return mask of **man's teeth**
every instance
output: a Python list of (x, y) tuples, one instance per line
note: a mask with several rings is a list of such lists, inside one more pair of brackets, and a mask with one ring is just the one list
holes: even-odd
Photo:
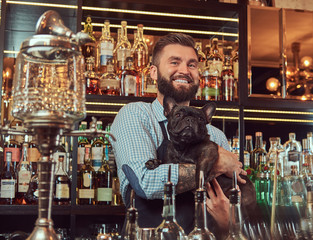
[(177, 79), (176, 78), (175, 82), (184, 83), (188, 83), (188, 81), (187, 80)]

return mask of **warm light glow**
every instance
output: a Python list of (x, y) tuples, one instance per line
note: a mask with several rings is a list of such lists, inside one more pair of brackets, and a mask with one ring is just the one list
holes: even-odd
[(75, 5), (58, 4), (52, 3), (48, 3), (34, 2), (18, 1), (14, 1), (8, 0), (7, 3), (12, 4), (26, 5), (35, 6), (41, 6), (50, 7), (63, 8), (67, 8), (76, 9), (79, 8)]
[(108, 8), (92, 7), (86, 6), (82, 6), (83, 11), (84, 10), (96, 11), (113, 12), (121, 13), (140, 14), (145, 15), (164, 16), (169, 17), (188, 18), (194, 19), (213, 20), (220, 21), (235, 22), (239, 22), (239, 18), (228, 18), (222, 17), (204, 16), (198, 15), (180, 14), (170, 13), (158, 12), (142, 11), (136, 10), (120, 9)]
[(313, 66), (312, 65), (313, 60), (312, 57), (306, 56), (305, 56), (301, 58), (300, 62), (301, 66), (305, 68)]
[(280, 86), (280, 83), (278, 79), (273, 77), (269, 78), (266, 82), (266, 86), (267, 90), (271, 91), (272, 92), (276, 92)]
[[(143, 29), (146, 30), (155, 31), (174, 32), (188, 33), (188, 34), (192, 33), (194, 34), (211, 35), (228, 36), (233, 37), (237, 37), (239, 36), (238, 33), (230, 33), (222, 32), (204, 31), (194, 30), (182, 29), (166, 28), (156, 27), (152, 27), (144, 26)], [(103, 23), (92, 23), (92, 26), (101, 27), (103, 27)], [(110, 24), (110, 28), (120, 28), (121, 26), (117, 24)], [(137, 28), (137, 26), (135, 26), (127, 25), (127, 29), (132, 29), (136, 30)], [(83, 22), (80, 23), (84, 26), (86, 24)]]
[(4, 50), (4, 53), (7, 54), (17, 54), (20, 52), (18, 51), (8, 50)]

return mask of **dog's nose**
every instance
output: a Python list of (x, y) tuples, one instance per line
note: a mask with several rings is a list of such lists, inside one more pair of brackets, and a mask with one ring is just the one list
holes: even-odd
[(194, 118), (190, 117), (187, 117), (186, 120), (187, 122), (192, 123), (194, 122)]

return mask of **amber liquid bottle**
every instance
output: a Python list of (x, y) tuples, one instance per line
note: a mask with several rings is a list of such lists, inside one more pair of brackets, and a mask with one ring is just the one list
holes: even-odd
[(86, 82), (86, 93), (89, 94), (101, 95), (100, 85), (100, 81), (97, 75), (94, 70), (95, 66), (94, 59), (94, 57), (90, 57), (86, 59), (87, 67), (87, 71), (83, 74), (85, 74)]
[(69, 205), (70, 203), (70, 196), (71, 182), (69, 177), (64, 169), (64, 156), (60, 155), (59, 154), (58, 165), (57, 170), (55, 174), (55, 184), (54, 199), (54, 203), (57, 205)]
[(228, 53), (229, 54), (225, 55), (225, 61), (224, 68), (221, 74), (222, 76), (222, 92), (223, 100), (228, 101), (233, 101), (234, 99), (234, 93), (235, 89), (234, 80), (234, 73), (232, 69), (231, 62), (231, 55), (230, 57), (231, 50), (231, 46), (229, 46), (228, 48), (227, 46)]
[(121, 96), (140, 96), (140, 82), (138, 72), (134, 69), (133, 65), (133, 61), (132, 57), (129, 57), (125, 60), (127, 61), (127, 65), (126, 69), (122, 71), (120, 76), (121, 92)]

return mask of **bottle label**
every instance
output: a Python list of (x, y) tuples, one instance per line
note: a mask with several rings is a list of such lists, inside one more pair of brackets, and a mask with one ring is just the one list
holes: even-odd
[(107, 41), (105, 42), (101, 42), (100, 45), (100, 65), (103, 66), (107, 65), (107, 60), (111, 58), (113, 58), (113, 49), (114, 47), (112, 42)]
[(23, 193), (27, 192), (28, 188), (29, 188), (29, 184), (31, 177), (31, 173), (25, 169), (26, 170), (20, 170), (18, 174), (18, 192), (23, 192)]
[(19, 162), (20, 158), (20, 149), (18, 148), (4, 148), (4, 152), (5, 160), (6, 161), (7, 152), (11, 152), (12, 154), (12, 162)]
[[(60, 156), (64, 158), (64, 164), (67, 160), (66, 157), (66, 153), (64, 152), (55, 152), (53, 155), (53, 161), (57, 163), (58, 165)], [(59, 169), (57, 167), (56, 165), (56, 169)]]
[(223, 71), (223, 62), (220, 60), (213, 59), (212, 65), (218, 70), (219, 74), (218, 76), (221, 77), (222, 69)]
[(101, 164), (103, 156), (103, 148), (102, 146), (100, 147), (92, 147), (92, 156), (91, 163), (95, 171), (99, 171), (98, 170), (101, 166)]
[(77, 163), (78, 165), (82, 165), (84, 164), (85, 148), (86, 147), (78, 147), (77, 154)]
[(27, 156), (30, 162), (38, 162), (40, 158), (41, 154), (40, 156), (40, 153), (37, 148), (28, 148), (27, 151)]
[(78, 195), (80, 196), (77, 196), (81, 199), (88, 199), (92, 198), (93, 200), (95, 193), (94, 189), (79, 189), (79, 193)]
[(234, 63), (233, 61), (233, 66), (234, 78), (237, 79), (238, 79), (239, 75), (239, 61), (235, 61)]
[(1, 198), (15, 198), (15, 186), (16, 182), (15, 179), (2, 179), (1, 182)]
[(83, 176), (83, 186), (86, 187), (90, 187), (92, 179), (92, 175), (89, 173), (84, 173)]
[(120, 81), (116, 79), (104, 79), (100, 81), (100, 88), (103, 89), (119, 89), (120, 87)]
[(97, 188), (97, 201), (112, 201), (112, 188)]
[(70, 198), (70, 190), (68, 184), (64, 184), (61, 183), (57, 184), (56, 185), (56, 192), (55, 197), (58, 199), (66, 199)]
[(130, 56), (131, 54), (131, 53), (130, 49), (129, 49), (121, 48), (123, 49), (118, 49), (117, 52), (117, 60), (119, 63), (120, 67), (122, 66), (126, 66), (126, 58)]
[(134, 95), (136, 91), (136, 77), (132, 75), (126, 75), (124, 82), (125, 80), (125, 94), (126, 96), (129, 95), (133, 94)]
[(288, 154), (288, 161), (297, 162), (301, 161), (300, 160), (300, 152), (296, 151), (289, 151)]
[(244, 155), (244, 166), (248, 166), (246, 167), (250, 166), (250, 154), (247, 152), (245, 152)]
[(101, 166), (102, 162), (102, 160), (100, 159), (92, 159), (91, 162), (91, 164), (94, 170), (97, 171), (98, 171)]

